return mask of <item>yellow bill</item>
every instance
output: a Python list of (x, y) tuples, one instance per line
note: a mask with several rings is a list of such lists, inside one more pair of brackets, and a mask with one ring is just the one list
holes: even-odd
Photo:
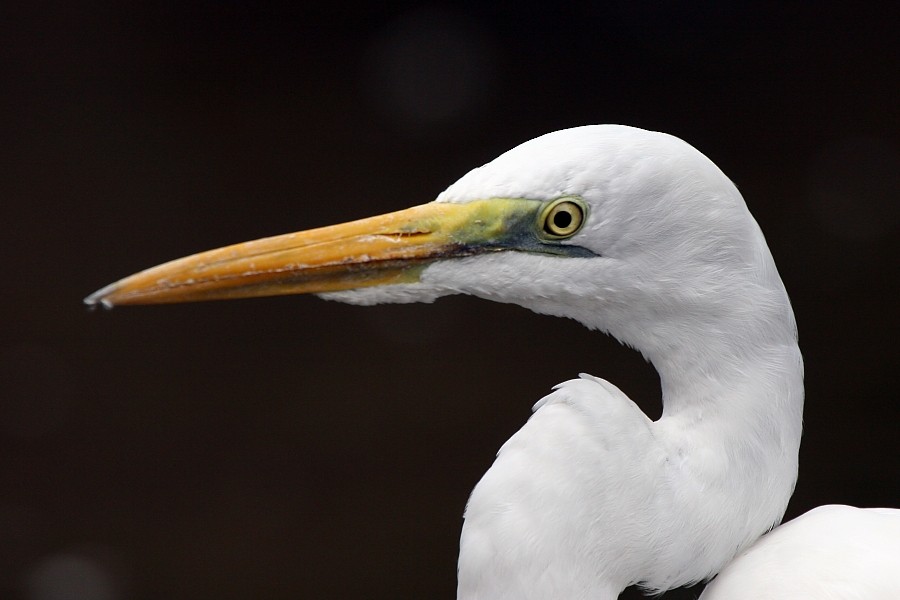
[(362, 220), (242, 243), (185, 257), (142, 271), (103, 288), (84, 299), (87, 304), (111, 307), (115, 305), (169, 303), (291, 294), (332, 292), (370, 286), (416, 282), (425, 266), (433, 261), (503, 250), (543, 251), (553, 254), (571, 254), (565, 248), (582, 249), (555, 245), (552, 240), (542, 240), (540, 220), (548, 203), (526, 199), (493, 198), (460, 204), (432, 203)]

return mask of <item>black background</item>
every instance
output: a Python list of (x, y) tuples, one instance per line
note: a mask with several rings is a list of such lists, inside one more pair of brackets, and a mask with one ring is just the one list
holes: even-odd
[[(531, 2), (451, 4), (378, 3), (368, 7), (301, 2), (290, 7), (245, 3), (33, 3), (3, 12), (0, 70), (0, 186), (4, 279), (0, 336), (0, 593), (5, 598), (449, 598), (454, 596), (458, 533), (466, 497), (502, 442), (519, 428), (551, 385), (585, 371), (611, 379), (655, 418), (660, 412), (657, 376), (635, 353), (574, 323), (464, 297), (423, 305), (360, 308), (298, 297), (90, 312), (80, 298), (123, 275), (168, 259), (232, 242), (338, 222), (427, 202), (463, 173), (521, 142), (553, 129), (589, 123), (623, 123), (678, 134), (709, 156), (737, 183), (766, 234), (797, 313), (807, 370), (807, 406), (800, 478), (787, 518), (823, 503), (897, 506), (897, 191), (900, 187), (897, 15), (880, 9), (724, 2), (705, 8), (625, 1), (545, 5)], [(695, 598), (698, 588), (665, 597)]]

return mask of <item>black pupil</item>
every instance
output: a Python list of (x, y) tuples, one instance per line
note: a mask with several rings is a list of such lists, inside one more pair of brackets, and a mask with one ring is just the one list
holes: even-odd
[(570, 212), (561, 210), (556, 212), (553, 217), (553, 222), (554, 226), (560, 229), (565, 229), (571, 225), (573, 219)]

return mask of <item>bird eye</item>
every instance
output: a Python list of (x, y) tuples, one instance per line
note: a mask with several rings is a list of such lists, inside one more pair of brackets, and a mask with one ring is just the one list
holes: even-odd
[(581, 201), (573, 198), (562, 198), (551, 202), (541, 213), (541, 224), (544, 235), (552, 239), (558, 239), (570, 237), (580, 229), (584, 221), (585, 209)]

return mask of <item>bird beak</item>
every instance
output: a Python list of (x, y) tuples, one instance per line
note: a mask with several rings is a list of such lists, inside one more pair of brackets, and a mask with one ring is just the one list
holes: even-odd
[(323, 293), (371, 286), (416, 282), (425, 266), (437, 260), (508, 249), (521, 242), (522, 232), (533, 232), (542, 202), (524, 199), (489, 199), (457, 204), (435, 202), (367, 219), (242, 243), (181, 258), (135, 274), (103, 288), (85, 298), (85, 304), (111, 307), (115, 305), (169, 303), (306, 293)]

